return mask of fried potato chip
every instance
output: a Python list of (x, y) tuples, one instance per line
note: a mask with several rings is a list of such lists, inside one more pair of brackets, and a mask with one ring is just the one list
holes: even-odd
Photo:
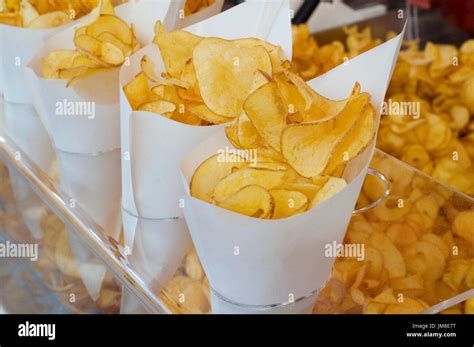
[(308, 206), (308, 197), (304, 194), (298, 191), (294, 191), (282, 189), (273, 189), (269, 191), (274, 200), (275, 204), (272, 219), (286, 218), (291, 216), (305, 211)]
[(426, 241), (418, 241), (406, 247), (403, 251), (403, 255), (406, 260), (407, 269), (410, 274), (419, 274), (430, 281), (435, 281), (442, 277), (445, 266), (445, 258), (441, 250), (437, 246), (430, 242)]
[(239, 146), (246, 149), (251, 149), (266, 146), (266, 143), (262, 137), (261, 137), (253, 123), (245, 113), (242, 113), (239, 117), (235, 119), (234, 123), (235, 129), (235, 133)]
[(301, 175), (305, 177), (311, 177), (320, 175), (328, 165), (330, 158), (336, 147), (347, 134), (357, 121), (364, 113), (368, 105), (370, 98), (368, 94), (362, 93), (349, 100), (341, 113), (334, 117), (328, 120), (317, 122), (298, 124), (289, 126), (283, 131), (281, 141), (282, 154), (293, 168)]
[(241, 114), (243, 104), (254, 85), (254, 76), (256, 71), (260, 70), (270, 75), (272, 74), (272, 67), (270, 58), (264, 47), (257, 45), (253, 47), (249, 47), (239, 44), (239, 40), (229, 41), (217, 38), (206, 38), (198, 43), (193, 51), (193, 62), (202, 98), (207, 107), (212, 111), (218, 114), (230, 117), (236, 117)]
[(59, 78), (59, 70), (67, 68), (73, 65), (73, 62), (77, 55), (78, 55), (76, 51), (70, 50), (61, 50), (52, 52), (47, 56), (42, 59), (42, 65), (43, 77), (52, 79)]
[(220, 124), (229, 122), (230, 118), (224, 117), (214, 113), (204, 104), (199, 104), (197, 105), (193, 105), (189, 107), (189, 111), (204, 121), (214, 124)]
[(273, 149), (279, 152), (281, 151), (281, 134), (286, 126), (287, 110), (284, 104), (276, 82), (272, 81), (262, 86), (255, 91), (245, 100), (244, 109), (248, 117), (258, 132)]
[(311, 202), (309, 209), (310, 209), (328, 199), (339, 192), (341, 190), (346, 187), (347, 183), (344, 179), (338, 178), (330, 177), (323, 187), (318, 191), (316, 195)]
[(174, 78), (179, 78), (187, 62), (191, 58), (195, 47), (203, 38), (182, 30), (178, 30), (167, 32), (162, 24), (158, 21), (155, 26), (155, 37), (153, 42), (159, 47), (167, 73)]
[(265, 189), (258, 185), (248, 185), (227, 197), (226, 199), (217, 202), (218, 206), (226, 209), (252, 217), (261, 218), (269, 218), (272, 214), (275, 203), (271, 194)]
[(51, 28), (60, 26), (68, 23), (73, 20), (65, 13), (60, 11), (54, 11), (56, 12), (51, 12), (37, 17), (27, 24), (27, 27), (34, 29), (47, 28)]
[(372, 105), (369, 104), (362, 115), (360, 119), (357, 120), (353, 128), (349, 130), (349, 131), (339, 144), (338, 143), (332, 154), (330, 160), (325, 169), (326, 174), (330, 174), (341, 164), (349, 161), (361, 153), (369, 144), (375, 136), (375, 111)]
[(134, 35), (131, 29), (128, 24), (118, 17), (113, 15), (101, 14), (99, 18), (94, 22), (87, 26), (86, 33), (88, 35), (95, 38), (101, 34), (107, 32), (113, 35), (126, 45), (132, 45), (134, 40)]
[(176, 105), (170, 102), (161, 100), (156, 101), (148, 102), (147, 102), (140, 105), (138, 109), (138, 110), (143, 111), (152, 112), (161, 115), (165, 115), (175, 111), (176, 109)]
[(133, 109), (137, 109), (141, 104), (145, 103), (148, 99), (149, 90), (148, 81), (144, 73), (141, 72), (131, 80), (128, 84), (124, 86), (124, 92), (131, 105)]
[(216, 185), (225, 177), (237, 170), (248, 166), (248, 162), (242, 157), (231, 153), (227, 161), (223, 159), (219, 153), (206, 160), (198, 167), (193, 175), (190, 186), (191, 195), (196, 198), (200, 199), (207, 202), (211, 202)]
[(182, 88), (189, 88), (189, 85), (186, 83), (177, 79), (171, 78), (173, 79), (165, 79), (158, 76), (155, 71), (155, 66), (152, 60), (145, 54), (142, 58), (140, 63), (142, 71), (150, 81), (160, 84), (176, 86)]
[(222, 201), (242, 188), (249, 185), (258, 185), (268, 190), (274, 189), (282, 184), (285, 175), (285, 171), (254, 168), (250, 167), (244, 167), (237, 171), (231, 173), (217, 183), (214, 190), (213, 199), (219, 202)]
[(384, 266), (387, 270), (390, 278), (404, 277), (406, 274), (406, 266), (404, 258), (400, 252), (390, 239), (384, 233), (380, 232), (375, 232), (370, 235), (369, 242), (370, 246), (378, 250), (383, 254), (384, 262)]

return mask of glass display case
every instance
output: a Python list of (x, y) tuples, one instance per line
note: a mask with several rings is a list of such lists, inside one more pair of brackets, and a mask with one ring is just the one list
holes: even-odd
[[(127, 245), (122, 227), (116, 238), (93, 222), (80, 206), (71, 203), (71, 198), (64, 193), (53, 168), (49, 173), (42, 172), (5, 133), (0, 135), (1, 180), (0, 195), (0, 240), (5, 248), (22, 245), (37, 247), (37, 253), (31, 251), (28, 257), (7, 256), (1, 263), (1, 303), (3, 311), (13, 313), (212, 313), (210, 288), (196, 252), (191, 249), (170, 281), (160, 284), (156, 275), (172, 265), (166, 261), (166, 256), (154, 253), (154, 245), (160, 242), (154, 232), (171, 221), (137, 221), (146, 224), (146, 228), (137, 228), (132, 242)], [(371, 167), (383, 175), (367, 176), (357, 207), (345, 237), (345, 243), (365, 245), (364, 259), (353, 257), (337, 257), (331, 276), (319, 293), (312, 313), (411, 313), (426, 312), (471, 313), (474, 297), (474, 244), (472, 228), (474, 217), (474, 199), (436, 181), (423, 173), (377, 149)], [(122, 211), (123, 221), (128, 220), (127, 211)], [(387, 191), (387, 182), (390, 187), (389, 196), (383, 196)], [(266, 308), (259, 308), (263, 314)]]

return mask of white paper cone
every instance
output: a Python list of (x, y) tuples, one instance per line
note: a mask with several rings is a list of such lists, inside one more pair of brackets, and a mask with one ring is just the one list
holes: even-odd
[(40, 222), (45, 210), (45, 206), (43, 202), (32, 189), (29, 182), (18, 172), (14, 166), (9, 163), (6, 163), (10, 176), (10, 182), (15, 199), (16, 207), (22, 218), (22, 221), (30, 232), (34, 239), (38, 240), (42, 239), (43, 233), (40, 226)]
[[(124, 159), (122, 163), (122, 203), (124, 208), (134, 215), (152, 219), (175, 217), (182, 216), (180, 201), (184, 194), (179, 177), (179, 158), (181, 158), (198, 144), (223, 126), (196, 127), (173, 121), (164, 117), (158, 117), (154, 113), (132, 110), (121, 87), (121, 121), (122, 155)], [(260, 2), (244, 3), (185, 29), (189, 32), (207, 37), (212, 36), (233, 39), (248, 37), (257, 37), (282, 46), (287, 56), (291, 59), (291, 32), (288, 1)], [(140, 60), (146, 53), (154, 62), (158, 73), (166, 71), (157, 45), (148, 45), (131, 57), (129, 66), (123, 66), (120, 73), (120, 84), (122, 88), (140, 71)], [(250, 25), (241, 25), (244, 19)], [(273, 25), (263, 25), (268, 22)], [(266, 13), (270, 9), (270, 14)]]
[[(35, 106), (53, 141), (57, 151), (59, 174), (63, 188), (68, 195), (103, 229), (107, 236), (118, 239), (118, 231), (115, 227), (120, 209), (120, 125), (118, 69), (99, 74), (80, 80), (71, 87), (66, 89), (67, 80), (47, 79), (41, 77), (41, 62), (43, 57), (54, 51), (64, 49), (75, 49), (73, 41), (75, 29), (94, 22), (99, 14), (97, 11), (96, 16), (79, 21), (69, 28), (49, 38), (39, 52), (29, 63), (25, 73)], [(127, 3), (116, 8), (116, 14), (129, 24), (133, 25), (139, 41), (142, 45), (150, 42), (153, 37), (153, 27), (156, 20), (164, 20), (171, 0), (145, 1)], [(93, 262), (90, 252), (81, 245), (70, 245), (78, 263), (82, 264), (79, 269), (83, 281), (91, 296), (96, 299), (105, 274), (105, 268), (100, 261)]]
[[(103, 237), (111, 237), (118, 241), (120, 230), (120, 148), (99, 155), (75, 154), (61, 151), (57, 151), (57, 160), (61, 186), (72, 200), (68, 202), (72, 207), (78, 206), (102, 228)], [(70, 237), (71, 248), (77, 262), (81, 278), (91, 297), (96, 301), (107, 269), (101, 260), (97, 259), (87, 246)], [(74, 235), (74, 230), (69, 230), (69, 235)]]
[(184, 218), (164, 219), (160, 220), (154, 219), (140, 219), (131, 215), (125, 211), (122, 211), (124, 233), (134, 234), (133, 244), (126, 243), (125, 246), (128, 247), (130, 254), (127, 259), (132, 269), (137, 272), (146, 285), (151, 286), (156, 290), (161, 289), (172, 278), (180, 264), (182, 263), (184, 256), (189, 250), (191, 246), (191, 241)]
[[(212, 287), (224, 297), (234, 302), (250, 305), (269, 305), (287, 302), (309, 295), (322, 286), (329, 276), (334, 259), (325, 256), (324, 249), (327, 244), (342, 241), (363, 183), (374, 148), (374, 144), (362, 155), (349, 164), (344, 176), (348, 182), (348, 186), (329, 199), (307, 212), (280, 220), (267, 220), (252, 218), (223, 209), (194, 198), (189, 195), (189, 185), (196, 168), (207, 158), (230, 145), (223, 131), (222, 131), (200, 145), (183, 160), (181, 168), (187, 193), (184, 212), (192, 238)], [(353, 59), (345, 66), (340, 66), (326, 74), (310, 82), (311, 86), (325, 96), (337, 99), (346, 98), (350, 93), (355, 82), (360, 82), (363, 91), (370, 93), (378, 116), (398, 53), (403, 34)]]
[[(95, 9), (89, 14), (78, 20), (59, 27), (48, 29), (37, 29), (21, 28), (0, 24), (0, 40), (1, 44), (0, 55), (0, 77), (6, 108), (5, 112), (7, 117), (5, 124), (5, 130), (27, 155), (43, 170), (48, 170), (51, 158), (51, 146), (43, 126), (40, 123), (34, 108), (30, 106), (33, 102), (31, 94), (24, 76), (24, 70), (28, 62), (42, 46), (45, 40), (57, 32), (93, 17), (98, 14), (99, 9)], [(28, 117), (31, 123), (19, 118)]]

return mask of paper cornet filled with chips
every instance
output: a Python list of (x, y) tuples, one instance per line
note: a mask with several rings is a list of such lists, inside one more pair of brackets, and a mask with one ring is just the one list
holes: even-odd
[[(318, 291), (329, 277), (334, 259), (324, 255), (326, 246), (342, 240), (361, 189), (374, 148), (374, 140), (380, 118), (380, 108), (398, 55), (403, 33), (386, 43), (307, 83), (290, 71), (289, 63), (284, 61), (254, 71), (254, 82), (247, 95), (240, 99), (234, 98), (228, 103), (223, 102), (229, 87), (219, 76), (227, 76), (228, 72), (218, 72), (215, 76), (214, 92), (220, 91), (217, 100), (206, 100), (206, 106), (219, 114), (221, 107), (235, 110), (237, 117), (233, 122), (199, 145), (184, 158), (181, 167), (186, 195), (184, 213), (194, 243), (212, 287), (213, 312), (228, 313), (299, 313), (310, 312)], [(215, 65), (221, 66), (222, 62), (214, 61)]]
[[(237, 76), (227, 76), (238, 83), (234, 86), (236, 91), (249, 90), (253, 83), (253, 72), (259, 67), (268, 69), (272, 63), (268, 58), (267, 50), (271, 51), (276, 62), (286, 49), (291, 53), (291, 35), (288, 1), (246, 2), (182, 30), (167, 30), (162, 23), (156, 22), (154, 43), (140, 50), (130, 58), (130, 65), (121, 68), (121, 124), (123, 157), (128, 159), (122, 161), (122, 204), (128, 215), (124, 222), (132, 227), (125, 228), (125, 243), (136, 247), (138, 241), (135, 234), (147, 235), (151, 232), (144, 229), (151, 228), (158, 242), (144, 245), (150, 250), (146, 254), (154, 255), (155, 265), (162, 268), (156, 275), (154, 282), (164, 286), (171, 277), (170, 267), (173, 263), (176, 269), (191, 246), (191, 242), (182, 211), (184, 194), (179, 171), (180, 158), (224, 126), (237, 116), (238, 112), (218, 114), (207, 107), (204, 99), (214, 97), (213, 82), (214, 77), (205, 72), (210, 66), (213, 44), (228, 46), (242, 61), (243, 66), (252, 70), (251, 75), (246, 74), (244, 79)], [(198, 79), (201, 73), (206, 75), (205, 80)], [(187, 240), (187, 249), (183, 248), (183, 240)], [(250, 25), (242, 26), (244, 20)], [(233, 63), (228, 60), (224, 64)], [(168, 254), (165, 260), (163, 254)]]

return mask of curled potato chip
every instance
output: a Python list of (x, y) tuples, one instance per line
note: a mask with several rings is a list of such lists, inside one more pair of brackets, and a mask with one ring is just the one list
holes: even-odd
[(419, 274), (430, 281), (435, 281), (442, 277), (445, 266), (445, 258), (441, 250), (437, 246), (430, 242), (426, 241), (418, 241), (406, 247), (403, 251), (403, 255), (406, 260), (407, 269), (409, 273), (415, 274)]
[(60, 11), (54, 11), (56, 12), (51, 12), (37, 17), (28, 24), (27, 27), (35, 29), (38, 28), (51, 28), (60, 26), (68, 23), (73, 20), (65, 13)]
[(341, 164), (349, 161), (362, 152), (369, 144), (375, 136), (375, 109), (369, 104), (362, 115), (360, 119), (358, 119), (353, 127), (335, 148), (331, 156), (330, 160), (325, 169), (326, 173), (330, 174)]
[(102, 14), (96, 21), (86, 27), (86, 34), (92, 37), (97, 38), (101, 33), (107, 32), (113, 35), (126, 45), (132, 45), (134, 40), (134, 35), (131, 29), (128, 24), (118, 17), (113, 15), (106, 14)]
[(178, 30), (167, 32), (159, 20), (155, 26), (155, 37), (153, 42), (158, 45), (168, 74), (174, 78), (179, 78), (187, 62), (191, 58), (195, 47), (203, 38), (184, 31)]
[(301, 175), (305, 177), (310, 177), (317, 176), (322, 173), (328, 164), (332, 154), (337, 146), (347, 134), (357, 121), (364, 113), (369, 101), (369, 94), (363, 93), (349, 100), (341, 113), (334, 117), (326, 121), (290, 125), (283, 131), (281, 141), (282, 154), (291, 166)]
[(281, 185), (282, 182), (285, 175), (285, 171), (254, 168), (250, 167), (245, 167), (228, 175), (217, 183), (214, 190), (213, 199), (217, 201), (222, 201), (242, 188), (249, 185), (258, 185), (268, 190), (275, 188)]
[(323, 186), (317, 193), (311, 202), (309, 209), (310, 209), (328, 199), (337, 193), (344, 188), (347, 184), (344, 179), (338, 178), (330, 177), (326, 183)]
[(370, 235), (369, 242), (370, 246), (378, 250), (383, 254), (384, 262), (384, 267), (388, 270), (389, 278), (404, 277), (406, 274), (406, 266), (404, 258), (400, 252), (390, 239), (384, 233), (380, 232), (375, 232)]
[(69, 67), (73, 64), (74, 59), (77, 55), (77, 52), (72, 50), (61, 50), (52, 52), (42, 59), (42, 73), (44, 78), (59, 78), (58, 70), (63, 69)]
[(218, 114), (232, 117), (236, 117), (241, 114), (243, 104), (253, 87), (255, 71), (260, 70), (270, 75), (272, 74), (272, 67), (270, 58), (265, 48), (259, 45), (249, 47), (239, 44), (239, 40), (229, 41), (217, 38), (206, 38), (198, 43), (193, 51), (193, 62), (202, 98), (209, 109)]
[(272, 214), (275, 203), (271, 194), (265, 189), (258, 185), (248, 185), (229, 196), (224, 200), (216, 202), (218, 206), (226, 209), (252, 217), (263, 218), (269, 218)]
[(286, 218), (293, 215), (304, 212), (308, 205), (308, 197), (304, 194), (298, 191), (294, 191), (283, 189), (273, 189), (269, 191), (274, 200), (275, 204), (272, 219)]
[(139, 106), (147, 101), (148, 97), (149, 90), (148, 81), (144, 73), (140, 72), (134, 79), (124, 86), (124, 92), (133, 109), (137, 109)]
[(161, 115), (173, 112), (176, 110), (176, 105), (170, 102), (162, 100), (157, 100), (159, 101), (146, 102), (139, 106), (138, 110), (142, 111), (153, 112), (157, 114)]
[(265, 146), (265, 142), (248, 116), (244, 112), (234, 121), (236, 129), (235, 128), (236, 135), (239, 145), (244, 148), (249, 149)]
[(225, 161), (219, 153), (206, 160), (198, 167), (193, 175), (190, 186), (191, 195), (196, 198), (200, 199), (207, 202), (211, 202), (214, 190), (216, 186), (222, 179), (238, 169), (248, 166), (248, 162), (242, 157), (232, 153)]
[(229, 122), (230, 118), (224, 117), (216, 114), (210, 110), (209, 109), (205, 104), (197, 104), (199, 105), (194, 105), (189, 107), (189, 111), (201, 119), (207, 122), (214, 124), (220, 124), (224, 123)]
[(281, 151), (281, 134), (286, 126), (287, 110), (284, 104), (276, 82), (272, 81), (260, 87), (250, 95), (249, 95), (244, 104), (244, 109), (248, 117), (258, 132), (273, 149), (279, 152)]
[(186, 83), (177, 79), (171, 78), (173, 79), (165, 79), (158, 76), (157, 75), (155, 70), (155, 66), (152, 60), (145, 54), (142, 58), (140, 63), (142, 71), (146, 76), (149, 80), (155, 83), (169, 85), (173, 85), (182, 88), (189, 88), (189, 85)]

